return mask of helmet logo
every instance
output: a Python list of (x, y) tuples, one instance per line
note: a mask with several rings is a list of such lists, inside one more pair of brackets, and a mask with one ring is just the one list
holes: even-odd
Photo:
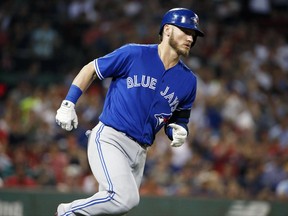
[(186, 16), (182, 16), (181, 19), (181, 23), (186, 23)]
[(175, 22), (176, 22), (179, 16), (178, 14), (173, 14), (173, 16), (172, 20)]
[(199, 19), (198, 16), (194, 16), (196, 17), (191, 17), (191, 19), (195, 26), (198, 27), (199, 23)]

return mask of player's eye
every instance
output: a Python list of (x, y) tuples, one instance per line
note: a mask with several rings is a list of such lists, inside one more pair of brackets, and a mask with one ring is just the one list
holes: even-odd
[(184, 32), (184, 33), (193, 37), (196, 35), (195, 31), (193, 30), (187, 30), (185, 31)]
[(191, 35), (189, 36), (195, 37), (196, 36), (196, 32), (195, 31), (190, 29), (180, 28), (186, 35)]

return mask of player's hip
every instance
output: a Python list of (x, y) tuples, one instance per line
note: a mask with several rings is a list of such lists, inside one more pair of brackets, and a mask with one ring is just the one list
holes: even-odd
[(88, 145), (94, 145), (92, 144), (103, 145), (113, 145), (129, 158), (130, 162), (135, 163), (135, 159), (140, 156), (146, 158), (146, 155), (147, 149), (144, 148), (140, 146), (137, 142), (133, 140), (124, 133), (115, 129), (112, 127), (108, 126), (101, 122), (99, 122), (92, 130), (92, 131), (89, 137)]

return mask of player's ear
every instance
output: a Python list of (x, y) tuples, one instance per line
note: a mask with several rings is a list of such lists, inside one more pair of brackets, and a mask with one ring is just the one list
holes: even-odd
[(163, 28), (163, 35), (170, 37), (169, 36), (171, 35), (172, 27), (171, 25), (167, 24), (165, 24)]

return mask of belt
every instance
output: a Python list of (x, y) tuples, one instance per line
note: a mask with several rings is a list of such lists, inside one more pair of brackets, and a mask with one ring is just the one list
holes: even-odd
[[(116, 129), (117, 128), (111, 127), (115, 130), (121, 133), (130, 139), (135, 142), (144, 149), (146, 150), (149, 146), (150, 148), (150, 145), (149, 144), (145, 144), (141, 143), (138, 141), (133, 137), (123, 132)], [(86, 131), (85, 135), (86, 135), (88, 138), (90, 133), (91, 133), (90, 131)], [(106, 125), (102, 122), (101, 121), (102, 124), (108, 127), (110, 127), (112, 126), (108, 126)]]
[(125, 133), (123, 134), (128, 137), (130, 139), (135, 142), (139, 145), (144, 149), (146, 150), (149, 146), (150, 148), (150, 145), (141, 143), (134, 138)]

